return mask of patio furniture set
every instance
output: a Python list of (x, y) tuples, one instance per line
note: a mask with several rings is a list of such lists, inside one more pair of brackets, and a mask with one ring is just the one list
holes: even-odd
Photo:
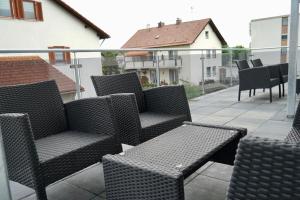
[[(293, 128), (286, 141), (275, 141), (259, 138), (249, 137), (241, 140), (247, 133), (247, 129), (203, 124), (191, 122), (191, 115), (183, 86), (167, 86), (143, 90), (136, 73), (129, 73), (118, 75), (91, 77), (98, 97), (77, 100), (63, 104), (55, 81), (50, 81), (24, 85), (0, 87), (0, 123), (2, 138), (6, 156), (9, 179), (35, 189), (37, 198), (41, 200), (47, 200), (46, 186), (98, 162), (103, 162), (107, 199), (154, 199), (184, 200), (184, 187), (183, 180), (209, 161), (218, 162), (235, 166), (228, 194), (228, 199), (236, 200), (241, 199), (300, 199), (300, 175), (299, 171), (300, 161), (300, 107), (298, 109)], [(136, 146), (122, 153), (121, 143)]]
[(279, 98), (285, 95), (285, 89), (284, 85), (288, 80), (288, 65), (287, 63), (272, 65), (265, 66), (260, 59), (250, 60), (253, 66), (251, 69), (246, 59), (244, 60), (236, 61), (239, 72), (239, 86), (238, 101), (240, 101), (241, 92), (249, 89), (249, 96), (250, 98), (252, 89), (254, 97), (256, 89), (263, 89), (264, 92), (266, 88), (269, 89), (270, 99), (270, 104), (272, 101), (272, 88), (278, 85), (279, 91)]

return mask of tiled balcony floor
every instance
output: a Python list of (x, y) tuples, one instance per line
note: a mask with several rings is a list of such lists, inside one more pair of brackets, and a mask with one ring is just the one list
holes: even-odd
[[(237, 87), (233, 87), (228, 89), (197, 98), (190, 101), (190, 105), (193, 121), (215, 124), (220, 124), (234, 126), (238, 126), (248, 128), (248, 134), (279, 139), (283, 139), (287, 134), (292, 124), (292, 119), (286, 119), (286, 98), (278, 98), (277, 88), (274, 89), (273, 96), (273, 103), (269, 104), (269, 94), (267, 90), (264, 94), (261, 89), (257, 91), (255, 97), (248, 98), (248, 92), (243, 92), (241, 102), (237, 102)], [(105, 199), (105, 192), (102, 165), (96, 164), (74, 175), (48, 187), (47, 192), (49, 200), (64, 200), (68, 199), (73, 200), (101, 200)], [(232, 171), (232, 166), (209, 162), (186, 180), (185, 195), (187, 200), (224, 200)], [(29, 200), (34, 199), (33, 190), (29, 190), (18, 185), (12, 186), (14, 199), (20, 199)]]

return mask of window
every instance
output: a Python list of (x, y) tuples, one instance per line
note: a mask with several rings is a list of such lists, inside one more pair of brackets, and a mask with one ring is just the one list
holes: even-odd
[(216, 58), (216, 50), (212, 50), (212, 58)]
[(208, 39), (209, 39), (209, 31), (205, 31), (205, 38)]
[(0, 16), (5, 17), (11, 17), (12, 15), (11, 8), (11, 4), (10, 0), (0, 0)]
[(169, 79), (171, 84), (177, 84), (178, 82), (178, 71), (175, 69), (170, 69), (169, 72)]
[(283, 40), (287, 40), (288, 36), (286, 35), (282, 35), (281, 38)]
[(216, 76), (216, 66), (213, 66), (212, 70), (213, 76)]
[(211, 67), (207, 67), (206, 70), (207, 77), (211, 77)]
[[(49, 62), (52, 64), (70, 64), (71, 62), (71, 57), (70, 52), (66, 52), (56, 51), (54, 52), (49, 52)], [(69, 49), (69, 47), (61, 46), (51, 46), (53, 47), (49, 47), (49, 49)]]
[(211, 51), (210, 50), (206, 50), (206, 58), (209, 59), (211, 58)]
[(157, 83), (156, 70), (150, 70), (150, 79), (151, 83), (157, 84), (155, 83)]
[(282, 26), (288, 26), (288, 17), (283, 17), (282, 20)]
[(23, 1), (24, 17), (26, 19), (36, 19), (35, 10), (35, 6), (33, 1), (24, 1), (26, 0)]
[(5, 17), (11, 17), (17, 19), (26, 19), (30, 20), (43, 21), (42, 5), (41, 2), (39, 2), (32, 0), (0, 0), (0, 16)]
[(285, 47), (283, 48), (281, 48), (281, 55), (287, 55), (287, 48)]
[(178, 51), (171, 51), (173, 50), (169, 51), (168, 50), (169, 60), (173, 60), (176, 59), (178, 53), (176, 52)]

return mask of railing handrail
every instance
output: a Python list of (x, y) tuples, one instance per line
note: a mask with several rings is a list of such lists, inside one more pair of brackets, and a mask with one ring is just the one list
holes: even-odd
[(165, 51), (203, 51), (210, 50), (229, 51), (240, 50), (244, 51), (259, 50), (268, 50), (285, 48), (289, 48), (290, 47), (283, 46), (279, 46), (277, 47), (273, 47), (253, 48), (237, 48), (233, 47), (225, 48), (139, 48), (109, 49), (0, 49), (0, 54), (19, 53), (38, 53), (59, 52), (65, 52), (78, 53), (83, 52), (81, 53), (95, 52), (93, 53), (109, 52), (113, 51), (120, 52), (141, 51), (150, 51), (154, 52)]

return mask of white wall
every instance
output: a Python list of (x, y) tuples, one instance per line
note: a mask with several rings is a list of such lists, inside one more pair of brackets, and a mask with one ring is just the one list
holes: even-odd
[[(100, 48), (99, 39), (96, 32), (90, 28), (85, 28), (84, 24), (60, 6), (50, 0), (41, 0), (43, 12), (44, 21), (32, 21), (26, 20), (6, 19), (0, 18), (0, 31), (1, 29), (0, 46), (1, 49), (48, 49), (49, 46), (66, 46), (75, 49), (96, 49)], [(85, 76), (81, 81), (82, 86), (85, 88), (86, 92), (83, 96), (95, 95), (94, 89), (91, 85), (90, 75), (102, 75), (102, 68), (101, 63), (97, 62), (91, 61), (84, 64), (81, 72)], [(60, 66), (54, 66), (75, 81), (74, 72), (68, 66), (58, 65)], [(81, 53), (76, 56), (79, 58), (100, 58), (100, 53)], [(35, 54), (33, 55), (38, 55), (48, 61), (48, 54)], [(13, 54), (16, 56), (22, 54)]]
[[(190, 45), (190, 48), (209, 49), (220, 49), (222, 48), (222, 44), (221, 42), (209, 24), (208, 24), (198, 37), (193, 44)], [(202, 64), (200, 59), (201, 55), (199, 54), (202, 52), (191, 52), (191, 71), (190, 69), (191, 75), (191, 82), (194, 84), (200, 84), (198, 83), (202, 81)], [(206, 67), (211, 67), (216, 66), (217, 68), (221, 66), (222, 64), (222, 58), (220, 55), (221, 51), (217, 51), (217, 58), (205, 59), (205, 71), (204, 69), (205, 76), (205, 80), (211, 79), (216, 80), (218, 76), (212, 77), (207, 77), (206, 74)], [(206, 40), (205, 33), (207, 30), (209, 33), (209, 38), (207, 39)], [(206, 54), (205, 50), (203, 53)]]
[(283, 18), (280, 17), (276, 18), (272, 18), (263, 20), (251, 21), (250, 24), (251, 44), (251, 48), (258, 48), (273, 47), (277, 47), (281, 46), (281, 37), (282, 19)]

